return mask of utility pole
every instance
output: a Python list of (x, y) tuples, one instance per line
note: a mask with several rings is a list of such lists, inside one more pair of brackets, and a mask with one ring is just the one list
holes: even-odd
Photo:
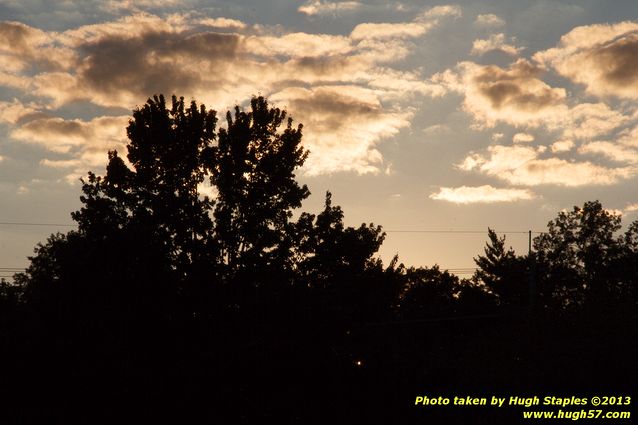
[(528, 255), (532, 256), (531, 255), (532, 243), (531, 233), (532, 234), (531, 230), (529, 230), (528, 235)]
[(532, 255), (532, 232), (533, 231), (529, 230), (528, 235), (528, 268), (529, 290), (529, 310), (530, 314), (534, 312), (535, 308), (536, 300), (536, 293), (535, 270), (535, 261)]

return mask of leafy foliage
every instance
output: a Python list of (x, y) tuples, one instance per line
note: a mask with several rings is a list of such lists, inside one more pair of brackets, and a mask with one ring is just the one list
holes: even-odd
[[(534, 242), (535, 253), (520, 257), (490, 228), (484, 254), (476, 256), (477, 271), (471, 279), (463, 279), (437, 267), (406, 267), (395, 257), (387, 267), (375, 256), (387, 235), (372, 223), (348, 228), (341, 207), (333, 205), (331, 192), (326, 193), (324, 209), (317, 214), (295, 213), (311, 192), (295, 178), (309, 154), (302, 144), (302, 125), (294, 126), (286, 111), (270, 107), (264, 97), (254, 97), (245, 111), (239, 107), (225, 115), (225, 127), (218, 128), (217, 112), (173, 96), (170, 106), (161, 94), (134, 111), (127, 129), (129, 139), (127, 159), (112, 150), (104, 177), (90, 172), (82, 184), (81, 209), (71, 214), (79, 229), (54, 236), (37, 246), (26, 273), (15, 275), (15, 284), (0, 281), (0, 343), (9, 369), (24, 382), (28, 374), (41, 378), (60, 370), (54, 382), (73, 375), (102, 383), (119, 376), (126, 383), (133, 376), (143, 377), (139, 393), (159, 395), (165, 389), (156, 382), (166, 378), (167, 404), (192, 403), (209, 406), (211, 386), (223, 393), (223, 409), (208, 409), (209, 419), (219, 419), (218, 411), (230, 412), (228, 423), (270, 423), (283, 416), (291, 423), (361, 423), (354, 406), (367, 413), (364, 423), (397, 421), (395, 417), (375, 417), (370, 405), (402, 404), (415, 394), (409, 383), (428, 383), (436, 393), (482, 382), (510, 385), (514, 376), (523, 382), (570, 382), (595, 360), (610, 367), (587, 375), (588, 382), (608, 377), (635, 364), (635, 325), (638, 289), (638, 221), (619, 236), (620, 217), (605, 211), (597, 200), (560, 214)], [(543, 314), (520, 308), (539, 298)], [(335, 408), (325, 408), (340, 399), (345, 409)], [(183, 409), (171, 422), (184, 422)], [(213, 196), (203, 196), (202, 187), (209, 186)], [(274, 382), (287, 390), (276, 392)], [(385, 392), (374, 389), (382, 381)]]
[(484, 285), (487, 290), (497, 295), (500, 303), (506, 305), (521, 306), (527, 304), (528, 286), (529, 282), (527, 268), (529, 261), (522, 257), (517, 256), (512, 248), (505, 250), (505, 235), (500, 239), (494, 230), (488, 228), (488, 236), (489, 240), (484, 250), (485, 254), (475, 258), (475, 262), (478, 268), (473, 277), (473, 281), (478, 284)]
[(585, 306), (607, 305), (613, 299), (618, 299), (624, 291), (618, 281), (619, 271), (618, 265), (623, 254), (623, 240), (615, 235), (621, 228), (621, 217), (606, 211), (598, 201), (584, 203), (583, 208), (575, 207), (571, 212), (560, 212), (557, 218), (548, 223), (548, 231), (536, 238), (534, 242), (539, 268), (539, 275), (547, 302), (554, 303), (565, 308), (577, 308)]

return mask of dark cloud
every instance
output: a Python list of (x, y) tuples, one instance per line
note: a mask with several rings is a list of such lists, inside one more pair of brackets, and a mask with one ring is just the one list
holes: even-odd
[(144, 34), (136, 37), (114, 36), (105, 37), (97, 42), (83, 45), (80, 49), (85, 56), (79, 76), (83, 86), (90, 90), (96, 90), (106, 94), (127, 91), (143, 97), (155, 93), (178, 93), (188, 92), (201, 83), (200, 71), (194, 64), (199, 61), (205, 61), (207, 69), (220, 74), (217, 78), (223, 80), (224, 64), (234, 59), (237, 55), (240, 43), (239, 36), (232, 34), (204, 33), (191, 35), (180, 33), (157, 32)]
[(508, 71), (495, 66), (487, 66), (480, 70), (474, 77), (474, 81), (480, 94), (487, 98), (493, 108), (498, 109), (509, 107), (529, 111), (533, 111), (561, 104), (564, 100), (564, 93), (541, 83), (536, 77), (540, 72), (538, 68), (524, 60), (518, 60)]
[(380, 172), (383, 164), (383, 157), (376, 146), (383, 139), (394, 136), (402, 129), (409, 127), (412, 114), (408, 112), (389, 111), (382, 106), (375, 91), (352, 85), (322, 86), (309, 89), (289, 88), (270, 97), (274, 102), (283, 104), (308, 130), (304, 139), (306, 145), (312, 153), (305, 167), (307, 174), (312, 175), (342, 171), (354, 171), (360, 174)]
[(347, 57), (304, 57), (290, 60), (286, 64), (293, 73), (291, 75), (294, 79), (295, 73), (299, 73), (303, 80), (305, 76), (323, 77), (342, 77), (357, 70), (361, 65), (358, 57)]
[(72, 55), (68, 50), (55, 46), (51, 38), (44, 32), (21, 23), (13, 22), (0, 22), (0, 54), (9, 55), (2, 57), (3, 63), (0, 63), (0, 68), (7, 68), (16, 70), (24, 70), (25, 68), (34, 67), (41, 71), (48, 71), (64, 69), (73, 60)]
[(602, 76), (609, 84), (617, 86), (638, 85), (638, 35), (635, 34), (616, 41), (608, 45), (599, 48), (592, 53), (592, 58), (598, 65), (602, 71)]
[(77, 121), (69, 121), (58, 118), (41, 118), (28, 122), (20, 127), (21, 129), (35, 135), (44, 135), (53, 137), (57, 136), (74, 137), (87, 137), (87, 128)]
[(499, 81), (491, 84), (480, 85), (479, 89), (482, 94), (489, 99), (492, 107), (498, 109), (509, 106), (514, 106), (520, 109), (531, 111), (541, 109), (553, 105), (558, 105), (564, 99), (550, 88), (543, 89), (536, 92), (526, 91), (524, 87), (515, 82), (505, 81)]
[(597, 24), (575, 28), (561, 38), (561, 42), (558, 47), (539, 52), (534, 55), (534, 59), (544, 65), (552, 67), (560, 74), (579, 84), (583, 84), (589, 93), (603, 97), (614, 96), (633, 99), (638, 99), (638, 26), (638, 22), (625, 21), (615, 24)]
[(25, 51), (29, 50), (29, 46), (27, 42), (28, 38), (34, 34), (34, 30), (31, 28), (23, 24), (15, 22), (0, 22), (0, 44), (2, 50), (7, 49), (13, 51)]
[(299, 114), (311, 117), (320, 117), (321, 121), (326, 125), (331, 126), (336, 130), (353, 121), (368, 121), (383, 114), (380, 105), (345, 94), (340, 93), (334, 90), (324, 90), (318, 89), (308, 96), (292, 98), (289, 102), (289, 107), (291, 111), (297, 111)]

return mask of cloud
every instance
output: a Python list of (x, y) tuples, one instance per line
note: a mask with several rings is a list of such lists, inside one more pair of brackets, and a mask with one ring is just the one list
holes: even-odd
[(476, 19), (474, 23), (475, 26), (488, 28), (491, 27), (500, 27), (505, 25), (505, 21), (496, 15), (492, 14), (479, 14)]
[(630, 121), (631, 117), (611, 108), (606, 103), (576, 103), (577, 99), (568, 99), (566, 89), (552, 87), (540, 79), (542, 69), (537, 65), (524, 59), (519, 59), (507, 68), (503, 68), (493, 65), (481, 65), (471, 62), (462, 62), (452, 69), (436, 74), (431, 78), (431, 82), (445, 89), (464, 95), (463, 108), (474, 120), (473, 126), (479, 129), (495, 127), (499, 122), (518, 127), (533, 128), (544, 127), (551, 131), (562, 131), (560, 138), (578, 140), (590, 140), (611, 133)]
[(478, 171), (482, 173), (505, 181), (511, 184), (525, 186), (552, 185), (572, 187), (595, 185), (610, 185), (634, 176), (638, 173), (638, 169), (634, 166), (611, 168), (598, 165), (588, 161), (581, 162), (569, 161), (553, 157), (540, 158), (541, 151), (532, 147), (518, 145), (510, 146), (497, 145), (488, 147), (487, 154), (470, 154), (457, 166), (464, 171)]
[(612, 109), (607, 105), (603, 103), (581, 103), (571, 108), (564, 118), (564, 128), (563, 137), (567, 138), (582, 139), (589, 140), (609, 133), (628, 122), (631, 119), (620, 112)]
[(76, 59), (72, 50), (66, 47), (55, 46), (53, 36), (43, 31), (18, 22), (0, 22), (0, 59), (0, 71), (14, 74), (26, 70), (33, 65), (46, 70), (54, 70), (66, 68), (73, 65)]
[(434, 23), (427, 23), (407, 22), (405, 23), (366, 23), (358, 24), (351, 32), (350, 37), (355, 40), (372, 39), (399, 38), (413, 38), (421, 36), (434, 27)]
[(596, 141), (585, 144), (578, 149), (578, 152), (582, 154), (596, 154), (610, 159), (615, 162), (631, 164), (638, 164), (638, 147), (626, 146), (616, 143), (605, 141)]
[(105, 165), (107, 160), (106, 151), (114, 149), (124, 151), (126, 140), (126, 127), (129, 118), (125, 116), (116, 117), (107, 116), (95, 118), (89, 121), (75, 120), (67, 120), (57, 117), (47, 117), (34, 119), (10, 131), (10, 137), (19, 141), (40, 146), (48, 151), (65, 155), (65, 159), (54, 159), (44, 158), (39, 162), (42, 166), (60, 169), (70, 173), (66, 178), (71, 182), (77, 182), (78, 178), (84, 176), (89, 169)]
[(298, 58), (317, 58), (329, 56), (337, 56), (346, 55), (352, 53), (356, 48), (348, 37), (335, 35), (319, 34), (312, 34), (298, 32), (274, 36), (260, 35), (250, 36), (245, 39), (243, 49), (254, 54), (266, 56), (271, 55), (279, 55)]
[(394, 136), (403, 128), (409, 127), (412, 112), (387, 111), (381, 105), (374, 91), (354, 86), (321, 86), (310, 89), (300, 88), (288, 88), (271, 96), (271, 100), (286, 107), (290, 111), (294, 111), (294, 117), (304, 123), (304, 143), (311, 153), (304, 168), (307, 174), (314, 175), (344, 171), (353, 171), (359, 174), (376, 173), (380, 171), (383, 159), (376, 146), (380, 141)]
[(458, 18), (462, 16), (462, 10), (460, 6), (456, 5), (439, 5), (425, 10), (415, 19), (420, 20), (428, 20), (437, 19), (443, 17), (447, 17)]
[(47, 167), (62, 169), (71, 168), (76, 168), (81, 165), (81, 161), (77, 159), (57, 160), (45, 159), (40, 160), (40, 164)]
[(440, 24), (440, 19), (448, 17), (457, 18), (462, 15), (462, 11), (460, 7), (455, 5), (444, 5), (433, 7), (425, 10), (418, 15), (412, 22), (388, 23), (364, 23), (356, 25), (349, 36), (354, 40), (376, 40), (417, 38), (422, 36)]
[(600, 24), (577, 27), (562, 37), (558, 47), (536, 53), (533, 58), (540, 63), (553, 68), (561, 75), (585, 86), (586, 90), (591, 94), (602, 97), (612, 96), (631, 99), (638, 99), (638, 75), (635, 71), (638, 67), (638, 22), (622, 22), (615, 24)]
[(168, 8), (180, 5), (184, 1), (180, 0), (109, 0), (100, 4), (101, 9), (111, 13), (130, 12), (138, 11), (144, 9)]
[(533, 142), (535, 139), (533, 135), (525, 133), (516, 133), (513, 137), (513, 142), (516, 143), (526, 143)]
[(571, 140), (558, 140), (551, 145), (550, 148), (553, 153), (567, 152), (573, 149), (575, 145), (575, 143)]
[[(170, 14), (162, 17), (134, 10), (131, 15), (109, 21), (74, 28), (61, 32), (48, 32), (22, 25), (5, 26), (5, 36), (24, 41), (12, 44), (27, 46), (5, 54), (19, 55), (24, 64), (6, 70), (5, 74), (36, 103), (22, 104), (5, 102), (0, 105), (0, 118), (8, 124), (10, 137), (17, 141), (35, 144), (58, 154), (55, 158), (44, 157), (40, 165), (71, 171), (69, 179), (75, 179), (82, 167), (104, 163), (106, 149), (122, 145), (126, 120), (119, 116), (104, 116), (90, 120), (56, 116), (58, 109), (75, 102), (86, 102), (101, 107), (131, 109), (155, 93), (176, 94), (194, 98), (212, 108), (223, 111), (257, 93), (261, 93), (286, 106), (292, 116), (306, 125), (305, 141), (312, 151), (306, 167), (309, 174), (341, 172), (372, 173), (387, 169), (377, 145), (409, 127), (417, 96), (438, 97), (447, 89), (422, 77), (421, 70), (405, 68), (402, 61), (412, 52), (415, 40), (440, 23), (443, 18), (461, 16), (459, 6), (438, 6), (424, 11), (408, 22), (366, 23), (355, 26), (349, 35), (313, 34), (301, 32), (287, 32), (280, 27), (249, 26), (240, 21), (221, 17), (203, 17), (199, 14)], [(131, 2), (113, 2), (114, 7), (133, 7)], [(150, 0), (141, 5), (150, 8), (162, 5)], [(0, 66), (0, 84), (10, 79), (4, 78)], [(49, 63), (39, 59), (46, 55)]]
[[(84, 93), (92, 93), (92, 99), (99, 103), (115, 105), (120, 104), (129, 105), (152, 94), (163, 92), (168, 93), (192, 93), (203, 81), (202, 72), (207, 72), (214, 76), (212, 83), (224, 84), (223, 72), (227, 68), (226, 63), (235, 59), (241, 38), (234, 34), (202, 33), (190, 35), (176, 35), (162, 32), (145, 34), (139, 37), (115, 37), (105, 38), (96, 43), (91, 43), (81, 47), (85, 54), (82, 64), (78, 71), (77, 84)], [(187, 62), (189, 66), (181, 66)], [(200, 69), (193, 69), (198, 65)]]
[(481, 65), (470, 62), (463, 62), (457, 65), (455, 69), (436, 74), (432, 78), (432, 82), (440, 84), (448, 89), (464, 95), (463, 109), (473, 117), (475, 126), (481, 128), (490, 128), (501, 122), (516, 126), (534, 127), (554, 122), (567, 112), (565, 89), (551, 87), (538, 78), (542, 70), (525, 59), (520, 59), (505, 69), (494, 65)]
[(32, 116), (37, 115), (38, 111), (33, 106), (25, 105), (17, 99), (15, 99), (11, 102), (0, 101), (0, 123), (16, 124), (26, 118)]
[[(354, 36), (299, 33), (281, 33), (280, 29), (250, 29), (241, 26), (239, 21), (218, 18), (205, 20), (173, 15), (165, 19), (141, 12), (112, 22), (84, 26), (56, 35), (57, 42), (71, 47), (78, 58), (78, 65), (64, 70), (37, 73), (30, 81), (31, 89), (36, 95), (50, 99), (51, 105), (57, 107), (73, 101), (84, 100), (104, 106), (133, 106), (153, 93), (178, 93), (199, 98), (214, 107), (223, 108), (256, 92), (268, 93), (280, 90), (282, 86), (352, 83), (374, 86), (386, 100), (391, 97), (397, 100), (404, 94), (443, 94), (439, 86), (425, 82), (417, 71), (400, 71), (387, 66), (408, 56), (411, 45), (403, 37), (416, 27), (419, 35), (435, 23), (411, 22), (379, 25), (389, 31), (370, 38), (357, 26), (353, 31)], [(217, 32), (202, 24), (230, 26), (241, 32)]]
[(438, 192), (432, 193), (429, 197), (435, 200), (441, 200), (459, 204), (488, 203), (494, 203), (511, 202), (534, 199), (536, 195), (528, 189), (518, 189), (496, 188), (490, 185), (482, 185), (484, 186), (473, 187), (463, 186), (454, 188), (446, 187), (441, 187)]
[(244, 22), (234, 19), (219, 17), (221, 18), (203, 18), (197, 21), (198, 24), (208, 27), (219, 28), (245, 29), (247, 26)]
[[(474, 40), (471, 52), (472, 55), (480, 56), (490, 52), (499, 51), (512, 56), (516, 56), (524, 49), (521, 47), (517, 47), (513, 44), (508, 44), (503, 33), (489, 35), (489, 39), (478, 39)], [(515, 38), (510, 38), (511, 43), (515, 43)]]
[(436, 124), (427, 127), (423, 129), (423, 133), (427, 135), (438, 135), (447, 133), (451, 131), (450, 127), (444, 124)]
[(333, 2), (317, 0), (312, 0), (305, 3), (298, 8), (297, 11), (308, 16), (324, 15), (328, 15), (332, 14), (335, 15), (341, 12), (353, 11), (359, 9), (363, 4), (357, 1)]

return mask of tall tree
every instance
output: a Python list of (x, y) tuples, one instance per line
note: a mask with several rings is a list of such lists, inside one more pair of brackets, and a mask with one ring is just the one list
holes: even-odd
[(117, 230), (136, 231), (146, 231), (148, 237), (162, 244), (170, 257), (170, 264), (179, 274), (186, 275), (192, 265), (212, 260), (215, 250), (209, 213), (213, 206), (213, 200), (199, 196), (198, 186), (204, 182), (207, 171), (204, 160), (212, 154), (212, 145), (216, 138), (215, 128), (217, 120), (215, 112), (193, 102), (187, 108), (183, 98), (177, 99), (174, 95), (169, 108), (164, 97), (160, 95), (148, 100), (144, 106), (135, 110), (127, 128), (129, 140), (127, 157), (134, 170), (130, 170), (116, 151), (109, 152), (109, 159), (106, 176), (102, 178), (91, 173), (83, 185), (82, 208), (71, 215), (79, 226), (79, 232), (90, 238), (100, 238)]
[(526, 271), (527, 260), (517, 256), (512, 248), (505, 249), (505, 236), (499, 238), (494, 230), (488, 229), (489, 240), (484, 249), (484, 254), (473, 259), (478, 267), (472, 279), (475, 283), (485, 285), (486, 289), (497, 296), (500, 303), (505, 305), (522, 306), (527, 302), (528, 282)]
[(232, 272), (263, 272), (265, 267), (274, 270), (291, 270), (290, 252), (292, 243), (292, 210), (300, 207), (302, 202), (310, 193), (306, 185), (300, 186), (295, 179), (295, 170), (303, 165), (308, 153), (301, 145), (302, 125), (294, 127), (292, 119), (287, 117), (286, 111), (270, 107), (264, 97), (256, 97), (251, 100), (250, 111), (246, 112), (236, 107), (233, 115), (229, 111), (226, 116), (227, 128), (220, 129), (218, 143), (213, 149), (207, 163), (212, 183), (218, 192), (214, 211), (215, 223), (215, 235), (220, 244), (222, 260)]
[(539, 266), (539, 277), (542, 281), (546, 298), (550, 298), (561, 307), (602, 306), (619, 295), (619, 287), (615, 267), (622, 252), (622, 239), (616, 236), (621, 226), (621, 217), (604, 209), (599, 201), (586, 202), (582, 207), (574, 207), (572, 211), (561, 211), (556, 218), (548, 223), (548, 231), (535, 238), (534, 244)]

